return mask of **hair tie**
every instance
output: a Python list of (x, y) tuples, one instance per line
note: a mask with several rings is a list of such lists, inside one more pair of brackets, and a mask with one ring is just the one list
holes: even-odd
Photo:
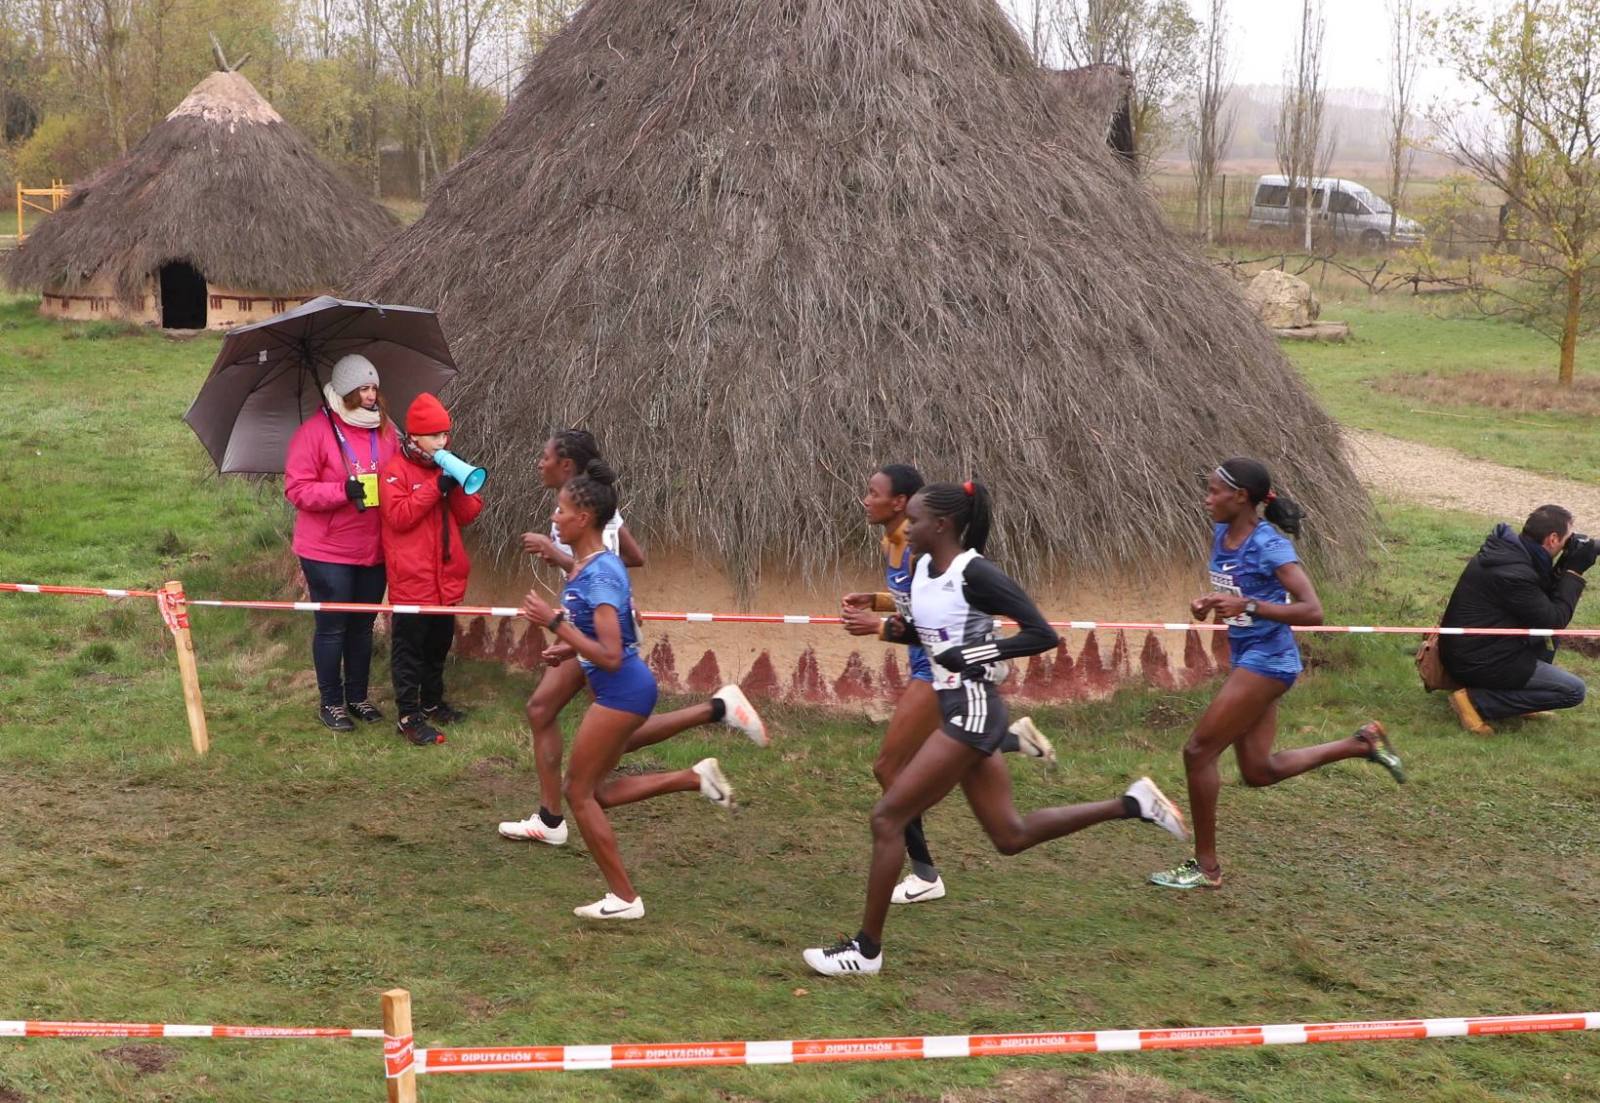
[(963, 489), (966, 495), (970, 497), (975, 495), (974, 483), (970, 480), (963, 483)]
[(1269, 490), (1264, 500), (1269, 503), (1275, 502), (1278, 496), (1275, 491)]

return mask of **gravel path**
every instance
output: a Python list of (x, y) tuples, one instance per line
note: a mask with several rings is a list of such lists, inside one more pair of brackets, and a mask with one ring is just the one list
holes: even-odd
[(1437, 508), (1458, 509), (1517, 524), (1536, 506), (1552, 502), (1572, 510), (1580, 527), (1600, 522), (1600, 486), (1545, 476), (1467, 457), (1448, 449), (1398, 439), (1375, 433), (1346, 429), (1345, 434), (1349, 458), (1363, 484), (1382, 494)]

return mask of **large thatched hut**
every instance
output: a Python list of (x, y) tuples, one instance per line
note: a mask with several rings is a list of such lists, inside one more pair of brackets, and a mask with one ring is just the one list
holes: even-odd
[(42, 292), (41, 314), (76, 319), (123, 318), (170, 328), (223, 329), (259, 320), (335, 288), (357, 263), (399, 225), (393, 216), (323, 162), (307, 140), (284, 121), (241, 73), (223, 70), (209, 75), (128, 154), (77, 186), (63, 208), (40, 224), (13, 256), (7, 275), (12, 286)]
[[(997, 490), (1000, 536), (990, 552), (1032, 582), (1055, 614), (1182, 619), (1209, 533), (1199, 506), (1203, 473), (1233, 453), (1261, 456), (1314, 515), (1306, 544), (1324, 569), (1359, 556), (1367, 529), (1366, 499), (1342, 456), (1339, 432), (1225, 279), (1173, 234), (1108, 140), (1116, 81), (1073, 84), (1040, 72), (994, 0), (591, 0), (537, 58), (488, 139), (438, 184), (421, 219), (370, 259), (346, 291), (437, 308), (463, 373), (453, 392), (459, 449), (495, 472), (483, 535), (509, 558), (516, 532), (541, 523), (550, 506), (533, 473), (534, 455), (552, 425), (591, 427), (623, 474), (624, 512), (653, 557), (635, 581), (646, 607), (703, 609), (733, 604), (810, 613), (835, 609), (839, 585), (868, 586), (876, 570), (857, 502), (866, 473), (882, 461), (914, 462), (936, 478), (979, 476)], [(702, 656), (784, 687), (836, 680), (797, 651), (837, 641), (803, 628), (768, 628), (734, 646), (732, 630), (712, 627), (675, 649), (680, 666)], [(884, 652), (871, 649), (840, 678), (873, 682)], [(1095, 667), (1138, 664), (1137, 639)], [(1160, 644), (1141, 653), (1157, 678), (1168, 659)], [(1190, 648), (1188, 668), (1205, 669), (1205, 652)]]

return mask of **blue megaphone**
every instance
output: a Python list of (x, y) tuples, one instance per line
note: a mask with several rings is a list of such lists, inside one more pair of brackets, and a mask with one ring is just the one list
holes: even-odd
[(441, 448), (435, 451), (432, 457), (436, 465), (459, 484), (466, 494), (477, 494), (488, 476), (485, 469), (473, 466), (447, 450)]

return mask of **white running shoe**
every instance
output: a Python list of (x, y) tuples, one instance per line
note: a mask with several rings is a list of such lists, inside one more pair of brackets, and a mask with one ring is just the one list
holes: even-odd
[(868, 958), (860, 950), (854, 938), (843, 940), (831, 947), (807, 948), (803, 954), (804, 961), (816, 972), (826, 976), (833, 976), (853, 974), (870, 975), (879, 973), (882, 965), (882, 952), (876, 958)]
[(891, 898), (891, 904), (912, 904), (930, 902), (943, 898), (946, 894), (946, 888), (942, 878), (938, 876), (931, 882), (923, 879), (912, 872), (894, 888)]
[(713, 695), (713, 699), (721, 701), (726, 709), (721, 722), (742, 732), (759, 748), (770, 745), (764, 722), (741, 689), (735, 683), (724, 686)]
[(734, 809), (733, 791), (716, 758), (712, 757), (698, 761), (691, 769), (700, 777), (700, 794), (719, 808)]
[(644, 918), (645, 912), (642, 897), (636, 897), (632, 902), (624, 901), (608, 891), (602, 899), (592, 904), (575, 908), (574, 914), (582, 918), (598, 920), (634, 920)]
[(1141, 819), (1161, 827), (1182, 841), (1186, 841), (1189, 837), (1182, 811), (1147, 777), (1141, 777), (1129, 786), (1124, 795), (1133, 797), (1138, 804)]
[(1051, 742), (1036, 727), (1030, 717), (1022, 717), (1011, 724), (1008, 731), (1019, 739), (1021, 753), (1028, 757), (1039, 759), (1052, 771), (1057, 770), (1059, 766), (1055, 750)]
[(537, 811), (527, 819), (520, 821), (505, 821), (498, 824), (498, 833), (504, 838), (522, 841), (538, 841), (554, 846), (564, 845), (568, 839), (569, 829), (567, 819), (563, 818), (562, 822), (555, 827), (548, 827), (542, 820)]

